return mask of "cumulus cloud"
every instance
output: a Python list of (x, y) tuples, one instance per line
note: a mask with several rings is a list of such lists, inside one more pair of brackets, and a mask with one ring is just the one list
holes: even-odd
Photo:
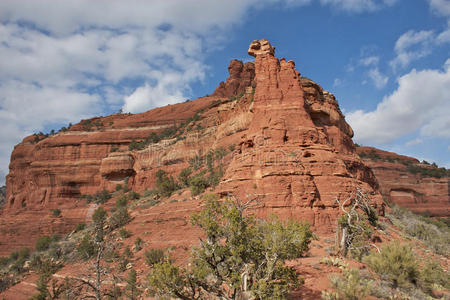
[(431, 137), (435, 137), (450, 138), (450, 120), (448, 117), (450, 114), (450, 65), (446, 64), (442, 70), (426, 70), (418, 71), (414, 70), (398, 79), (398, 89), (382, 100), (374, 111), (365, 111), (359, 110), (348, 113), (346, 118), (355, 131), (355, 139), (359, 142), (365, 144), (386, 144), (406, 134), (419, 130), (422, 136)]
[(447, 0), (428, 0), (431, 8), (436, 14), (444, 16), (450, 16), (450, 2)]
[(394, 70), (400, 67), (404, 68), (413, 61), (421, 58), (426, 56), (430, 54), (435, 40), (435, 35), (433, 31), (424, 31), (426, 30), (418, 31), (410, 30), (400, 36), (396, 42), (394, 49), (396, 53), (396, 58), (389, 63)]
[(378, 67), (376, 67), (374, 68), (369, 70), (368, 75), (374, 84), (376, 88), (381, 89), (385, 87), (389, 79), (389, 77), (383, 74), (379, 71)]
[(355, 13), (374, 10), (394, 4), (393, 0), (223, 0), (216, 1), (204, 0), (191, 1), (179, 0), (164, 1), (118, 0), (63, 0), (56, 5), (54, 0), (5, 0), (0, 2), (0, 90), (0, 120), (4, 129), (0, 136), (0, 185), (3, 180), (12, 147), (25, 135), (42, 130), (52, 124), (72, 122), (104, 112), (106, 107), (133, 112), (144, 111), (153, 107), (175, 102), (191, 96), (189, 87), (192, 83), (204, 80), (208, 68), (203, 59), (208, 52), (218, 48), (225, 39), (227, 29), (245, 20), (245, 14), (252, 8), (263, 9), (271, 5), (281, 5), (285, 7), (307, 5), (316, 1), (340, 10)]
[(374, 66), (378, 65), (379, 61), (379, 57), (377, 56), (371, 56), (367, 57), (364, 57), (360, 59), (359, 64), (363, 66)]

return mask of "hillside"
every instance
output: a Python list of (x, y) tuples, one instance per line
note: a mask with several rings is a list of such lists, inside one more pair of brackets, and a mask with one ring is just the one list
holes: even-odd
[(366, 165), (370, 167), (374, 173), (380, 186), (380, 191), (386, 201), (408, 208), (415, 212), (440, 217), (450, 217), (450, 171), (425, 162), (420, 162), (414, 158), (393, 153), (370, 147), (357, 147), (357, 152), (361, 157)]
[[(417, 217), (396, 207), (384, 214), (386, 206), (382, 198), (383, 182), (377, 179), (352, 140), (353, 131), (346, 121), (333, 94), (298, 72), (294, 62), (276, 58), (274, 49), (266, 39), (251, 42), (248, 52), (256, 60), (244, 64), (234, 59), (229, 66), (229, 76), (211, 95), (194, 100), (158, 108), (139, 114), (117, 114), (85, 120), (50, 135), (34, 135), (26, 138), (13, 150), (7, 182), (6, 202), (0, 213), (0, 250), (1, 262), (0, 299), (29, 299), (43, 283), (61, 289), (70, 280), (70, 292), (78, 282), (89, 282), (67, 298), (87, 295), (88, 285), (95, 281), (93, 270), (100, 260), (108, 267), (100, 272), (105, 278), (103, 292), (118, 292), (112, 299), (118, 299), (128, 291), (131, 269), (136, 271), (135, 282), (143, 294), (140, 299), (150, 299), (148, 273), (167, 256), (166, 262), (189, 267), (191, 250), (206, 234), (192, 222), (192, 215), (206, 209), (208, 198), (214, 197), (223, 201), (233, 201), (245, 208), (245, 216), (255, 217), (261, 225), (275, 214), (283, 222), (308, 221), (314, 233), (303, 254), (285, 262), (305, 279), (304, 285), (295, 288), (289, 297), (293, 299), (333, 299), (329, 274), (334, 273), (344, 276), (340, 280), (350, 282), (365, 297), (359, 299), (401, 297), (412, 291), (420, 296), (436, 292), (445, 296), (447, 284), (441, 265), (448, 266), (448, 229), (445, 224)], [(413, 261), (416, 274), (399, 289), (368, 269), (362, 258), (379, 252), (390, 241), (408, 242), (413, 239), (416, 244), (415, 253), (421, 257), (433, 256), (438, 263), (434, 270), (440, 279), (423, 280), (427, 277)], [(177, 276), (175, 271), (161, 281), (168, 282)], [(283, 246), (283, 236), (273, 244)], [(421, 262), (424, 270), (431, 272), (429, 265)], [(398, 251), (412, 251), (407, 246)], [(43, 270), (51, 275), (42, 277)], [(369, 291), (369, 280), (373, 288)]]

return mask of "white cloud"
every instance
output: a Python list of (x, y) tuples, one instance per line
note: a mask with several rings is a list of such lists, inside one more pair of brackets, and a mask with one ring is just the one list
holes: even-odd
[(378, 67), (376, 67), (374, 68), (369, 70), (368, 75), (374, 84), (376, 88), (381, 89), (385, 87), (389, 79), (389, 77), (383, 74), (379, 71)]
[(399, 78), (397, 90), (390, 95), (385, 97), (375, 110), (367, 112), (360, 110), (348, 113), (346, 118), (355, 131), (355, 139), (359, 142), (365, 144), (383, 144), (388, 143), (406, 134), (419, 130), (422, 136), (450, 138), (450, 120), (448, 117), (450, 114), (450, 67), (445, 65), (443, 70), (427, 70), (419, 71), (413, 70), (409, 73)]
[(447, 28), (438, 35), (436, 41), (437, 39), (437, 43), (440, 44), (450, 43), (450, 18), (447, 22)]
[(363, 66), (374, 66), (378, 65), (379, 61), (379, 57), (377, 56), (371, 56), (367, 57), (364, 57), (360, 59), (359, 63)]
[[(247, 12), (253, 8), (263, 9), (270, 5), (297, 6), (311, 4), (313, 0), (199, 0), (195, 1), (175, 0), (168, 1), (114, 0), (64, 0), (57, 3), (53, 0), (2, 0), (0, 4), (0, 94), (0, 122), (11, 127), (0, 135), (0, 171), (6, 173), (11, 147), (25, 135), (41, 130), (47, 125), (62, 122), (75, 122), (81, 118), (101, 113), (103, 107), (122, 108), (128, 111), (138, 112), (183, 99), (190, 95), (190, 84), (204, 80), (208, 68), (204, 61), (206, 55), (227, 41), (226, 30), (244, 21)], [(314, 0), (340, 10), (354, 13), (374, 10), (393, 4), (393, 0)]]
[(332, 6), (345, 11), (354, 12), (374, 11), (382, 8), (387, 6), (391, 6), (397, 2), (397, 0), (320, 0), (322, 5), (332, 5)]
[(410, 147), (413, 146), (420, 144), (424, 143), (423, 142), (423, 139), (419, 138), (414, 138), (416, 139), (411, 140), (406, 143), (406, 146)]
[(338, 78), (335, 78), (333, 83), (333, 87), (337, 87), (341, 85), (342, 85), (342, 80)]
[(427, 0), (430, 2), (430, 6), (432, 10), (433, 11), (437, 14), (444, 16), (450, 16), (450, 1), (446, 0)]
[(435, 40), (435, 35), (433, 31), (418, 31), (410, 30), (399, 37), (395, 45), (396, 58), (389, 63), (394, 70), (400, 67), (404, 68), (413, 61), (419, 59), (428, 55), (431, 53), (433, 44)]

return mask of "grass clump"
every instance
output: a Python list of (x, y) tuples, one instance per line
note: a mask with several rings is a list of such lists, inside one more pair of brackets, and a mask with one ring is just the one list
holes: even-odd
[(431, 219), (426, 217), (417, 215), (406, 209), (395, 205), (394, 204), (387, 216), (392, 222), (395, 225), (404, 231), (409, 236), (417, 239), (421, 241), (429, 247), (434, 252), (448, 257), (450, 254), (450, 250), (448, 246), (450, 243), (450, 229), (442, 223), (438, 225), (437, 221)]
[(358, 269), (351, 268), (353, 269), (345, 269), (342, 276), (338, 276), (332, 277), (330, 279), (332, 286), (337, 292), (337, 297), (330, 299), (334, 299), (357, 300), (366, 299), (370, 292), (370, 287), (371, 283), (370, 280), (363, 278), (360, 273)]
[(407, 287), (412, 284), (416, 285), (418, 283), (420, 274), (418, 264), (416, 260), (415, 255), (408, 244), (400, 244), (397, 242), (392, 242), (381, 247), (381, 253), (374, 252), (364, 258), (364, 262), (369, 265), (371, 269), (381, 276), (381, 279), (386, 280), (390, 283), (393, 288), (402, 287)]
[(149, 266), (153, 266), (156, 264), (161, 263), (164, 259), (165, 258), (164, 251), (160, 249), (151, 249), (147, 251), (146, 251), (144, 255), (145, 255), (145, 260), (147, 265)]

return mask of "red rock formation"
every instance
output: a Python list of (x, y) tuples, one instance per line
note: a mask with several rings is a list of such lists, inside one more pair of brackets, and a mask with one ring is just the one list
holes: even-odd
[(370, 147), (358, 147), (357, 151), (367, 165), (371, 167), (378, 181), (381, 193), (386, 200), (408, 208), (415, 212), (421, 213), (428, 212), (435, 216), (446, 217), (450, 216), (450, 178), (445, 176), (441, 178), (425, 176), (419, 172), (422, 170), (432, 170), (437, 168), (421, 163), (415, 158), (404, 156)]
[[(225, 174), (217, 191), (223, 194), (232, 193), (242, 199), (248, 194), (263, 199), (257, 212), (261, 216), (277, 213), (284, 217), (307, 219), (321, 232), (333, 230), (339, 212), (335, 200), (349, 197), (358, 187), (368, 192), (377, 205), (381, 205), (381, 195), (377, 193), (375, 178), (356, 153), (351, 139), (353, 132), (346, 122), (333, 96), (311, 81), (300, 76), (292, 61), (279, 60), (273, 56), (274, 50), (267, 41), (255, 41), (248, 52), (256, 56), (255, 64), (232, 61), (229, 68), (230, 76), (211, 96), (184, 103), (162, 107), (140, 114), (119, 114), (82, 121), (65, 131), (36, 142), (36, 137), (31, 136), (15, 147), (11, 157), (10, 172), (7, 178), (7, 199), (1, 215), (0, 241), (0, 256), (22, 246), (32, 246), (39, 235), (47, 233), (64, 233), (74, 228), (75, 224), (87, 220), (90, 207), (80, 198), (80, 194), (92, 194), (103, 189), (111, 191), (128, 177), (128, 188), (140, 192), (154, 187), (156, 170), (163, 169), (175, 177), (188, 163), (190, 158), (221, 147), (228, 149), (237, 145), (236, 150), (225, 157), (223, 164)], [(141, 141), (154, 132), (159, 132), (184, 122), (198, 112), (202, 118), (195, 118), (178, 130), (176, 137), (164, 139), (157, 143), (147, 145), (140, 150), (129, 151), (128, 146), (133, 139)], [(187, 232), (183, 226), (170, 228), (174, 236)], [(56, 218), (51, 215), (51, 208), (61, 208), (62, 218)], [(168, 211), (164, 201), (162, 209), (166, 220), (170, 220), (171, 207)], [(192, 211), (183, 209), (176, 214), (185, 214), (185, 220)], [(145, 216), (150, 223), (159, 216), (149, 214)], [(187, 192), (178, 197), (188, 198)]]
[[(232, 193), (242, 199), (248, 196), (262, 199), (258, 215), (265, 216), (275, 213), (284, 217), (307, 219), (320, 231), (329, 231), (333, 229), (338, 212), (336, 199), (341, 200), (350, 196), (358, 187), (372, 195), (374, 202), (381, 206), (381, 197), (376, 192), (376, 184), (371, 173), (361, 162), (355, 151), (351, 138), (352, 132), (350, 127), (345, 121), (333, 97), (328, 93), (324, 93), (320, 87), (314, 85), (308, 80), (302, 80), (292, 61), (279, 60), (273, 56), (274, 50), (266, 40), (252, 42), (248, 54), (255, 56), (256, 88), (253, 104), (253, 116), (248, 130), (244, 133), (238, 150), (226, 172), (225, 177), (220, 187), (222, 194)], [(309, 98), (305, 95), (304, 84), (308, 90)]]
[(228, 67), (229, 76), (225, 82), (221, 82), (215, 91), (211, 96), (226, 97), (236, 96), (245, 92), (245, 88), (253, 85), (255, 74), (255, 68), (253, 62), (249, 62), (244, 64), (240, 61), (236, 60), (232, 60)]

